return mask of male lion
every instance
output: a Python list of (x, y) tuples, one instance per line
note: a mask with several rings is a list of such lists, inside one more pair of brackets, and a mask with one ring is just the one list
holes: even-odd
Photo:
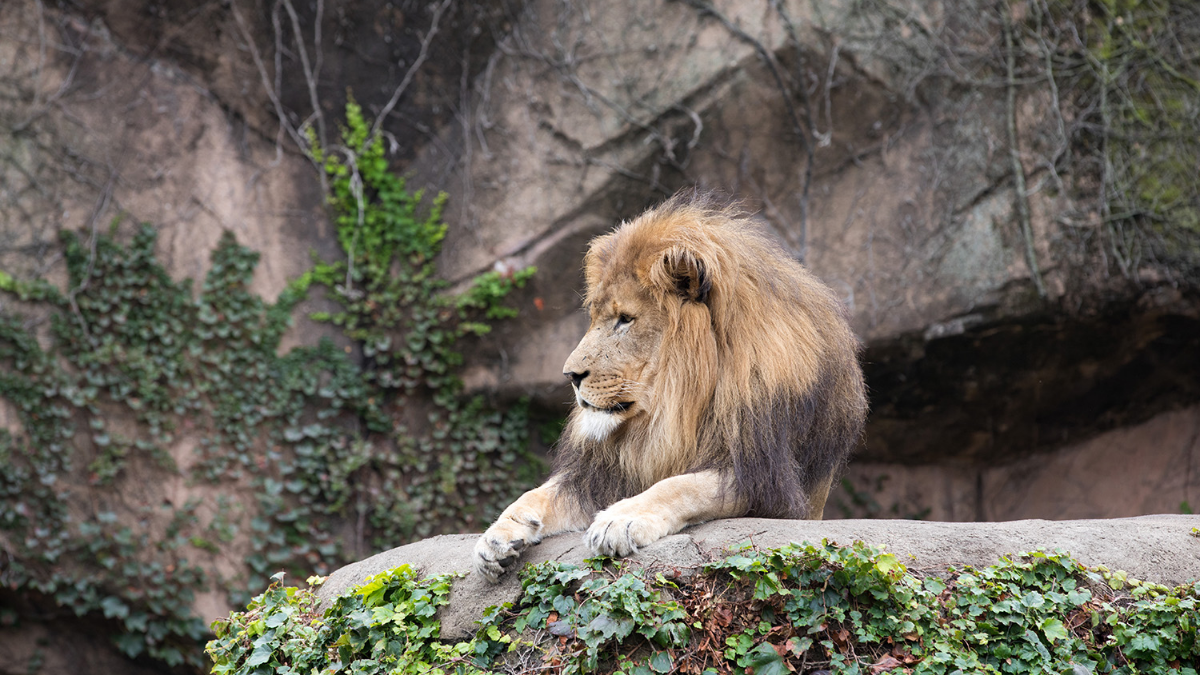
[(830, 485), (860, 437), (867, 408), (856, 340), (833, 293), (736, 210), (699, 193), (683, 193), (592, 242), (584, 260), (590, 327), (563, 367), (573, 385), (577, 401), (556, 451), (551, 478), (510, 505), (481, 537), (475, 548), (475, 568), (491, 581), (514, 566), (522, 549), (553, 533), (588, 528), (583, 540), (597, 554), (622, 556), (696, 522), (742, 516), (821, 519)]

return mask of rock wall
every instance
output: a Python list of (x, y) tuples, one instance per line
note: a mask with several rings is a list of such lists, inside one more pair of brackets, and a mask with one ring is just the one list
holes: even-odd
[[(241, 0), (232, 3), (87, 0), (56, 8), (36, 0), (15, 0), (0, 5), (0, 270), (20, 279), (45, 279), (65, 290), (66, 274), (57, 231), (127, 235), (142, 221), (159, 229), (158, 253), (175, 279), (201, 279), (223, 230), (262, 254), (251, 288), (270, 300), (310, 266), (310, 251), (331, 259), (339, 250), (324, 208), (319, 175), (301, 148), (305, 126), (330, 143), (349, 87), (371, 117), (397, 102), (381, 120), (393, 166), (417, 185), (450, 193), (446, 247), (438, 272), (460, 286), (480, 271), (536, 265), (540, 271), (516, 299), (522, 317), (470, 346), (463, 378), (469, 391), (505, 403), (526, 395), (548, 429), (567, 411), (561, 365), (587, 324), (578, 307), (581, 257), (589, 239), (686, 185), (719, 190), (736, 198), (840, 295), (863, 342), (873, 410), (863, 450), (827, 510), (828, 515), (971, 520), (1117, 517), (1200, 508), (1200, 355), (1200, 299), (1195, 269), (1164, 253), (1126, 259), (1097, 199), (1095, 156), (1084, 156), (1078, 94), (1054, 91), (1033, 69), (1041, 54), (1031, 5), (1017, 8), (1026, 79), (1005, 72), (1004, 21), (993, 3), (892, 0), (885, 2), (565, 2), (393, 3), (382, 0), (288, 4)], [(184, 478), (200, 438), (183, 430), (170, 450), (181, 474), (163, 483), (129, 475), (124, 507), (135, 509), (201, 500), (201, 517), (212, 518), (214, 493)], [(236, 575), (248, 533), (227, 552), (200, 555), (217, 575)], [(280, 349), (313, 342), (330, 331), (304, 319), (305, 305)], [(232, 608), (222, 591), (194, 597), (194, 612), (208, 621)], [(31, 629), (5, 650), (24, 659), (43, 634)], [(0, 405), (3, 427), (19, 434), (19, 419), (7, 403)], [(44, 341), (47, 324), (33, 315), (28, 325)], [(251, 504), (246, 486), (225, 486)], [(4, 311), (25, 308), (6, 298)]]
[[(553, 416), (570, 397), (559, 368), (587, 323), (576, 309), (583, 284), (576, 264), (588, 240), (683, 185), (710, 187), (738, 196), (781, 241), (841, 295), (861, 339), (873, 405), (865, 446), (840, 503), (870, 502), (884, 472), (924, 493), (911, 504), (880, 493), (886, 507), (845, 508), (847, 514), (929, 515), (957, 519), (1002, 519), (1038, 514), (1127, 515), (1189, 508), (1194, 481), (1184, 472), (1186, 486), (1150, 500), (1111, 500), (1044, 488), (1042, 498), (1027, 502), (1019, 468), (1049, 462), (1048, 454), (1172, 410), (1159, 424), (1192, 424), (1200, 394), (1200, 324), (1193, 275), (1160, 259), (1145, 259), (1133, 278), (1120, 274), (1099, 242), (1105, 235), (1094, 196), (1059, 173), (1066, 133), (1049, 86), (1005, 87), (1001, 15), (988, 3), (915, 2), (871, 8), (860, 4), (614, 3), (591, 5), (530, 2), (472, 84), (470, 104), (413, 163), (422, 176), (453, 174), (441, 184), (456, 192), (444, 275), (460, 280), (480, 270), (537, 265), (541, 271), (521, 299), (528, 313), (473, 356), (465, 380), (475, 391), (532, 396)], [(1148, 482), (1200, 459), (1194, 443), (1179, 440), (1158, 456), (1146, 448), (1136, 455)], [(1123, 480), (1129, 464), (1087, 470)], [(1028, 211), (1029, 231), (1021, 229), (1021, 207)], [(992, 497), (999, 488), (1015, 498)]]
[[(446, 16), (427, 64), (384, 127), (395, 135), (397, 158), (418, 181), (451, 191), (449, 226), (441, 274), (462, 281), (483, 270), (537, 265), (541, 271), (517, 301), (525, 313), (468, 354), (467, 389), (502, 399), (530, 395), (548, 419), (560, 416), (569, 397), (559, 369), (586, 323), (576, 306), (582, 284), (578, 262), (588, 240), (681, 186), (695, 184), (734, 195), (843, 298), (864, 344), (874, 412), (861, 460), (877, 467), (916, 462), (941, 476), (934, 483), (957, 486), (997, 464), (1013, 464), (1200, 400), (1195, 371), (1197, 299), (1177, 270), (1148, 259), (1131, 287), (1084, 242), (1090, 205), (1051, 170), (1056, 130), (1044, 87), (1021, 88), (1013, 111), (1030, 206), (1032, 244), (1048, 297), (1039, 301), (1017, 216), (1004, 91), (946, 71), (947, 40), (964, 39), (960, 64), (995, 79), (998, 16), (986, 6), (913, 2), (900, 13), (853, 4), (551, 3), (483, 4)], [(123, 3), (85, 3), (80, 14), (57, 14), (23, 1), (4, 9), (3, 80), (6, 90), (3, 178), (7, 207), (0, 218), (0, 269), (63, 281), (54, 233), (147, 221), (160, 228), (159, 249), (176, 278), (200, 278), (221, 230), (264, 254), (253, 285), (269, 299), (307, 267), (310, 249), (329, 257), (336, 251), (314, 170), (287, 137), (273, 111), (310, 116), (308, 83), (294, 67), (280, 71), (275, 109), (245, 37), (251, 36), (265, 65), (273, 65), (272, 13), (252, 4), (237, 13), (206, 6), (158, 12)], [(300, 25), (323, 27), (326, 41), (311, 47), (325, 65), (314, 81), (329, 135), (347, 82), (371, 110), (380, 110), (431, 24), (426, 11), (332, 5), (320, 17), (301, 7)], [(978, 508), (977, 490), (953, 487), (930, 500), (957, 504), (954, 517), (1007, 518), (1001, 507)], [(284, 346), (313, 340), (320, 330), (303, 321)], [(371, 44), (379, 52), (347, 52), (347, 43)]]
[(918, 465), (861, 460), (851, 464), (840, 490), (833, 493), (825, 517), (918, 518), (937, 521), (1001, 521), (1033, 518), (1062, 519), (1126, 517), (1130, 514), (1192, 513), (1200, 502), (1196, 473), (1200, 466), (1200, 408), (1192, 407), (1155, 416), (1147, 422), (1108, 432), (1048, 453), (1031, 455), (1011, 462), (981, 467), (970, 465)]

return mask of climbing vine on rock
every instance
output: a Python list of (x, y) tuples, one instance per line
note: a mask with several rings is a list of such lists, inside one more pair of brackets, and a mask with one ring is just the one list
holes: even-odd
[(421, 579), (406, 566), (374, 577), (321, 610), (311, 591), (274, 586), (241, 611), (215, 624), (217, 638), (208, 644), (214, 674), (269, 672), (322, 672), (334, 666), (349, 672), (428, 673), (610, 673), (622, 675), (752, 673), (756, 675), (821, 672), (848, 673), (1167, 673), (1195, 675), (1200, 653), (1196, 620), (1200, 591), (1195, 583), (1172, 588), (1128, 579), (1124, 573), (1086, 568), (1063, 553), (1034, 552), (1006, 557), (993, 566), (945, 570), (936, 576), (914, 574), (894, 555), (859, 542), (843, 548), (826, 542), (735, 552), (691, 575), (606, 566), (597, 561), (583, 567), (551, 561), (528, 566), (521, 572), (522, 594), (518, 601), (485, 610), (474, 638), (454, 643), (440, 641), (435, 609), (448, 601), (452, 576)]
[(1075, 191), (1096, 200), (1107, 254), (1125, 276), (1132, 276), (1148, 260), (1176, 261), (1193, 270), (1200, 262), (1200, 178), (1194, 169), (1200, 144), (1200, 5), (1184, 0), (1040, 0), (1012, 6), (1025, 10), (1024, 31), (1015, 47), (1026, 59), (1021, 77), (1051, 93), (1057, 127), (1055, 149), (1049, 165), (1056, 185), (1060, 174), (1075, 174)]
[[(487, 321), (516, 313), (501, 300), (534, 272), (482, 275), (466, 293), (452, 294), (433, 272), (445, 227), (440, 221), (445, 194), (426, 206), (388, 167), (380, 141), (369, 137), (359, 109), (351, 103), (342, 145), (335, 155), (314, 147), (330, 177), (332, 210), (345, 259), (321, 261), (269, 303), (249, 290), (258, 255), (224, 234), (200, 289), (173, 280), (155, 257), (155, 229), (143, 225), (125, 243), (115, 232), (62, 236), (69, 277), (67, 290), (0, 274), (0, 290), (25, 303), (0, 315), (0, 396), (17, 424), (0, 433), (0, 582), (41, 614), (95, 615), (110, 619), (117, 645), (129, 656), (144, 654), (171, 664), (200, 663), (206, 628), (191, 610), (198, 594), (219, 590), (241, 604), (277, 570), (324, 572), (358, 555), (440, 532), (478, 527), (540, 475), (541, 465), (529, 452), (529, 423), (523, 402), (503, 411), (463, 396), (456, 372), (459, 339), (487, 332)], [(312, 317), (334, 325), (336, 338), (279, 352), (297, 305), (316, 284), (339, 309)]]

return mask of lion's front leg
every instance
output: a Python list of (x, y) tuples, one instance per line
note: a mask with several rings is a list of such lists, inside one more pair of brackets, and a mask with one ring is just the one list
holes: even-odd
[(585, 542), (592, 551), (600, 555), (624, 556), (669, 534), (677, 532), (688, 525), (715, 519), (734, 517), (744, 514), (747, 506), (727, 491), (722, 495), (724, 477), (719, 472), (710, 470), (667, 478), (655, 484), (643, 493), (617, 502), (597, 514), (584, 537)]
[(476, 571), (494, 583), (498, 580), (499, 576), (516, 565), (521, 552), (530, 545), (540, 543), (542, 537), (569, 530), (582, 528), (587, 521), (574, 505), (562, 503), (557, 497), (557, 481), (553, 478), (546, 483), (524, 494), (506, 509), (478, 540), (474, 550), (474, 566)]

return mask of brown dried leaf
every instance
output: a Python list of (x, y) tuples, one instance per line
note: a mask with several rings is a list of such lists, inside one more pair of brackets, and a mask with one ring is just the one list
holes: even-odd
[(870, 673), (873, 675), (883, 672), (889, 671), (902, 666), (903, 664), (891, 655), (884, 655), (879, 661), (869, 666)]

